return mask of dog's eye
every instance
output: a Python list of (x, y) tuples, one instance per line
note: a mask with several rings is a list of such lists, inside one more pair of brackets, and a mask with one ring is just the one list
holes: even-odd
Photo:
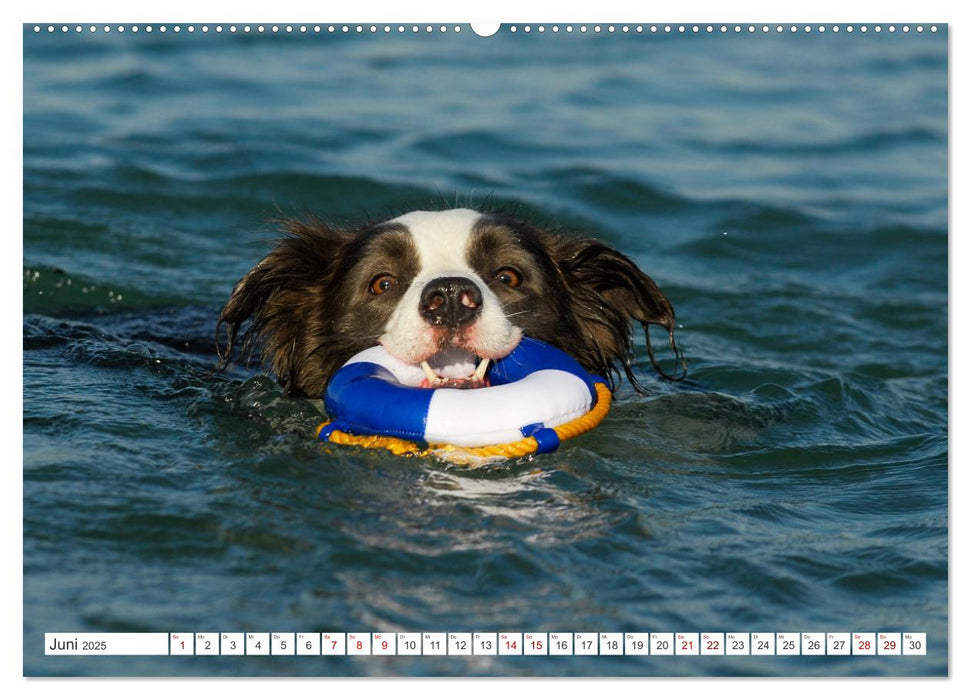
[(397, 285), (397, 280), (393, 275), (387, 274), (382, 274), (373, 278), (370, 283), (369, 288), (370, 294), (379, 295), (384, 293), (393, 287)]
[(503, 268), (498, 270), (495, 274), (496, 279), (507, 286), (513, 288), (518, 287), (521, 283), (521, 276), (519, 272), (512, 268)]

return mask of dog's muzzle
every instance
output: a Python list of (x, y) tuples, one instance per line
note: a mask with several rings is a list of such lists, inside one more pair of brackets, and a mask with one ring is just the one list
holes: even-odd
[(468, 277), (442, 277), (431, 280), (422, 291), (419, 303), (420, 316), (430, 324), (438, 326), (443, 325), (449, 328), (458, 329), (472, 324), (481, 314), (483, 299), (481, 291), (476, 283)]

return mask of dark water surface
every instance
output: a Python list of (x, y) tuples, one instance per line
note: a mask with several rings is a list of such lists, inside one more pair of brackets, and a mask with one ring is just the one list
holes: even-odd
[[(935, 674), (947, 673), (947, 31), (699, 35), (508, 33), (485, 39), (463, 33), (289, 36), (169, 33), (24, 33), (24, 671), (29, 674)], [(235, 282), (266, 250), (267, 221), (278, 212), (316, 211), (339, 220), (425, 207), (443, 198), (520, 204), (523, 215), (589, 230), (630, 254), (658, 281), (676, 307), (691, 381), (667, 384), (641, 362), (649, 398), (624, 387), (604, 425), (553, 454), (477, 471), (318, 444), (311, 435), (320, 415), (311, 401), (288, 398), (254, 366), (212, 376), (214, 319)], [(355, 658), (45, 658), (44, 631), (517, 631), (926, 631), (927, 657)]]

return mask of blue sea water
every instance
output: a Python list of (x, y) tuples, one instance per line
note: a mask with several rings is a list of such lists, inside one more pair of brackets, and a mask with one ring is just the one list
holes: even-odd
[[(29, 675), (943, 675), (948, 673), (948, 153), (947, 28), (891, 32), (701, 33), (503, 31), (487, 39), (469, 32), (340, 33), (173, 32), (36, 32), (24, 27), (23, 478), (24, 672)], [(445, 203), (495, 201), (533, 219), (587, 231), (625, 251), (656, 279), (675, 306), (690, 378), (676, 385), (656, 377), (642, 353), (639, 371), (651, 395), (623, 386), (604, 425), (548, 455), (479, 470), (318, 444), (311, 433), (321, 418), (315, 402), (288, 397), (256, 366), (212, 374), (214, 322), (234, 283), (267, 251), (276, 214), (313, 211), (342, 222)], [(43, 656), (43, 633), (50, 632), (334, 631), (927, 632), (927, 655), (912, 657), (734, 657), (108, 658)]]

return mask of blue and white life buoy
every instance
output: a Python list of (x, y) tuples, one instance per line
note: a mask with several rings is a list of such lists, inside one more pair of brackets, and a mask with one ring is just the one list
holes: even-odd
[[(421, 371), (394, 358), (381, 346), (370, 348), (352, 357), (331, 379), (324, 398), (325, 408), (333, 420), (317, 429), (320, 440), (393, 448), (386, 440), (370, 444), (347, 436), (382, 436), (423, 447), (485, 448), (485, 453), (506, 456), (531, 452), (551, 452), (557, 448), (562, 436), (569, 437), (592, 427), (605, 415), (611, 398), (604, 381), (589, 374), (572, 357), (551, 345), (525, 337), (509, 355), (492, 363), (488, 371), (489, 386), (472, 389), (414, 387), (414, 373)], [(526, 444), (517, 451), (502, 450), (503, 446)]]

